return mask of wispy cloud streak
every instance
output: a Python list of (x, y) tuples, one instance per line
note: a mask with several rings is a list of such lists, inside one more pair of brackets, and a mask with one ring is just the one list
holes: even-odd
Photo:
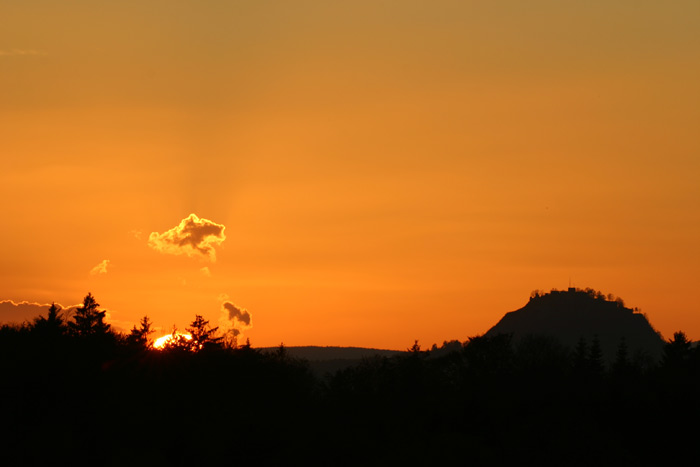
[(107, 272), (107, 266), (109, 265), (110, 261), (111, 260), (106, 259), (104, 260), (103, 260), (97, 265), (91, 269), (90, 274), (93, 275), (97, 275), (106, 274)]
[(5, 56), (5, 57), (14, 56), (43, 56), (48, 54), (42, 51), (30, 49), (12, 49), (10, 50), (0, 50), (0, 57)]

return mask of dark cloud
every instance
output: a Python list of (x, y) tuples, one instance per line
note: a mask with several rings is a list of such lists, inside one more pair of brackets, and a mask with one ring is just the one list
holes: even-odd
[(220, 245), (225, 239), (225, 226), (206, 219), (200, 219), (195, 214), (191, 214), (183, 220), (177, 226), (163, 233), (153, 232), (149, 235), (148, 245), (152, 248), (163, 253), (178, 255), (196, 256), (214, 262), (216, 258), (214, 247)]
[(239, 321), (249, 328), (251, 325), (251, 317), (250, 313), (246, 310), (238, 307), (230, 302), (224, 302), (222, 306), (224, 310), (228, 311), (228, 319), (231, 321)]
[(239, 307), (228, 301), (223, 301), (221, 308), (222, 313), (219, 322), (222, 331), (231, 333), (236, 337), (240, 335), (243, 331), (252, 327), (252, 317), (250, 312), (245, 309)]

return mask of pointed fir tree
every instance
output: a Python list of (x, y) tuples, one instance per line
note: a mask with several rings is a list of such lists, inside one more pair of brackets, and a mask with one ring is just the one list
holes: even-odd
[(152, 328), (153, 323), (149, 320), (148, 316), (144, 316), (141, 320), (138, 329), (135, 324), (127, 337), (127, 343), (130, 345), (141, 348), (148, 348), (153, 344), (149, 339), (149, 335), (155, 332)]
[(285, 347), (283, 342), (281, 342), (275, 353), (275, 355), (278, 359), (283, 361), (287, 358), (288, 354), (286, 347)]
[(59, 335), (64, 333), (66, 326), (64, 321), (60, 314), (61, 308), (54, 303), (52, 303), (48, 311), (48, 315), (45, 319), (42, 315), (38, 317), (34, 320), (33, 326), (33, 330), (42, 334), (43, 335)]
[(691, 349), (692, 343), (683, 331), (674, 332), (674, 337), (666, 343), (663, 350), (662, 362), (662, 366), (666, 368), (675, 370), (687, 367), (691, 356)]
[(69, 323), (69, 328), (72, 334), (79, 337), (102, 336), (109, 334), (111, 326), (105, 322), (106, 310), (99, 310), (99, 305), (92, 294), (88, 293), (83, 302), (82, 306), (77, 308), (73, 317), (73, 321)]
[(588, 346), (586, 341), (584, 337), (581, 337), (578, 342), (573, 354), (573, 361), (574, 371), (579, 375), (588, 373)]
[(593, 340), (589, 349), (589, 353), (588, 364), (591, 375), (598, 376), (602, 374), (604, 370), (604, 366), (602, 352), (599, 340), (597, 334), (593, 339)]
[(193, 350), (197, 351), (203, 349), (206, 345), (207, 347), (214, 346), (218, 346), (223, 337), (215, 337), (218, 327), (211, 328), (209, 325), (209, 321), (204, 319), (201, 315), (196, 315), (194, 320), (186, 330), (190, 334), (192, 338), (189, 342)]
[(624, 336), (620, 338), (620, 342), (617, 349), (615, 361), (613, 365), (614, 372), (619, 375), (623, 375), (627, 373), (630, 367), (629, 352)]

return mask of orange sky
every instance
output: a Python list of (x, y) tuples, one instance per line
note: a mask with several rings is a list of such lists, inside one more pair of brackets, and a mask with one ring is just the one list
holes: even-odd
[[(162, 329), (183, 328), (199, 313), (218, 325), (224, 301), (250, 313), (253, 325), (242, 332), (255, 345), (351, 345), (403, 349), (418, 339), (424, 345), (481, 334), (508, 312), (525, 305), (531, 289), (565, 288), (569, 282), (621, 296), (629, 306), (639, 307), (666, 337), (681, 328), (693, 339), (700, 339), (700, 312), (696, 284), (700, 271), (700, 2), (688, 1), (379, 1), (125, 1), (115, 2), (31, 0), (0, 5), (0, 204), (0, 301), (75, 304), (90, 290), (118, 328), (128, 328), (146, 313)], [(164, 234), (192, 213), (224, 228), (225, 239), (204, 250), (149, 242), (150, 233)]]

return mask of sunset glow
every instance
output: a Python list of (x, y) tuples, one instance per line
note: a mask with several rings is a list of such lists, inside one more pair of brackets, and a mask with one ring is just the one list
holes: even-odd
[(154, 341), (152, 345), (154, 349), (162, 350), (164, 348), (170, 343), (174, 341), (177, 337), (181, 337), (189, 341), (193, 338), (189, 333), (177, 333), (176, 331), (175, 335), (171, 334), (166, 335), (158, 338)]
[(523, 307), (533, 289), (588, 287), (622, 297), (630, 307), (639, 307), (666, 338), (679, 329), (700, 340), (700, 310), (696, 284), (700, 269), (700, 1), (657, 2), (427, 1), (203, 1), (8, 2), (0, 35), (0, 213), (0, 303), (0, 320), (32, 319), (53, 302), (73, 305), (90, 291), (107, 311), (113, 329), (126, 332), (147, 314), (158, 330), (185, 329), (197, 313), (257, 346), (332, 345), (406, 349), (417, 339), (425, 346), (484, 333), (507, 312)]

